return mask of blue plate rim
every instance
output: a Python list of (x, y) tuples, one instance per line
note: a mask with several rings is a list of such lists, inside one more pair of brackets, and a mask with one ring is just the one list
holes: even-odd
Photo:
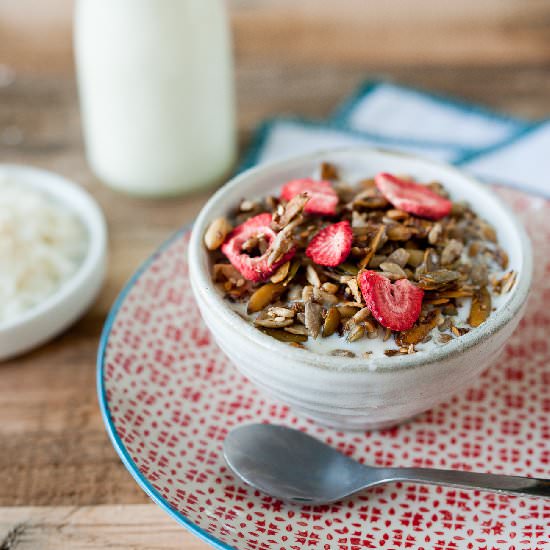
[(124, 465), (141, 488), (149, 497), (154, 502), (174, 519), (195, 535), (215, 548), (221, 550), (236, 550), (235, 548), (220, 540), (190, 520), (180, 512), (172, 508), (164, 498), (151, 484), (141, 472), (129, 454), (117, 433), (109, 410), (104, 379), (105, 354), (110, 334), (118, 313), (128, 294), (142, 275), (163, 252), (178, 239), (191, 230), (192, 222), (179, 229), (161, 244), (152, 255), (145, 260), (126, 283), (116, 299), (109, 312), (104, 325), (100, 339), (97, 358), (96, 373), (97, 390), (99, 405), (103, 421), (112, 444)]

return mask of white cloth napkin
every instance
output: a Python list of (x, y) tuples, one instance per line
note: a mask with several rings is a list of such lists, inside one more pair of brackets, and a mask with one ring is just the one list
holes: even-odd
[(535, 124), (494, 112), (481, 106), (393, 84), (380, 82), (365, 84), (335, 112), (331, 119), (325, 122), (294, 118), (275, 118), (264, 122), (256, 132), (249, 150), (241, 166), (242, 170), (259, 163), (275, 161), (306, 153), (337, 147), (365, 144), (388, 149), (414, 153), (425, 157), (456, 164), (489, 182), (503, 184), (550, 197), (550, 121)]
[(380, 137), (369, 133), (352, 131), (329, 122), (319, 122), (298, 118), (277, 118), (264, 122), (257, 131), (240, 169), (248, 168), (259, 163), (281, 160), (294, 156), (335, 147), (341, 147), (365, 144), (377, 147), (414, 153), (447, 162), (456, 162), (463, 158), (464, 154), (462, 150), (455, 147), (435, 144), (431, 145), (417, 143), (413, 140), (406, 140)]
[(460, 166), (486, 181), (512, 186), (528, 192), (550, 198), (550, 119), (530, 128), (509, 140), (503, 144), (465, 158), (458, 162)]
[(367, 82), (333, 114), (333, 120), (350, 129), (375, 133), (382, 136), (393, 138), (409, 139), (428, 144), (438, 143), (453, 146), (466, 153), (493, 146), (516, 135), (528, 126), (523, 120), (500, 114), (478, 105), (443, 96), (385, 82)]

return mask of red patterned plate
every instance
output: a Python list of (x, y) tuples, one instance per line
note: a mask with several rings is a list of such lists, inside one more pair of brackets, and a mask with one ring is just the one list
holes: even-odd
[(550, 322), (550, 202), (508, 190), (500, 191), (522, 218), (532, 237), (536, 261), (534, 288), (526, 316), (509, 342), (501, 363), (484, 374), (474, 387), (405, 425), (393, 429), (363, 433), (341, 433), (295, 416), (287, 406), (271, 401), (244, 379), (220, 352), (200, 318), (189, 285), (186, 255), (189, 233), (184, 230), (173, 237), (136, 274), (119, 297), (108, 318), (101, 341), (98, 360), (98, 390), (105, 423), (115, 447), (129, 471), (151, 498), (182, 524), (217, 548), (267, 549), (301, 549), (418, 548), (442, 550), (469, 548), (489, 549), (496, 548), (532, 549), (548, 547), (550, 504), (544, 499), (510, 497), (481, 492), (408, 484), (393, 484), (373, 490), (340, 503), (319, 507), (287, 505), (242, 485), (229, 473), (221, 455), (222, 442), (229, 429), (242, 423), (263, 421), (291, 425), (307, 431), (355, 458), (371, 464), (427, 466), (548, 477), (550, 469), (550, 345), (548, 337)]

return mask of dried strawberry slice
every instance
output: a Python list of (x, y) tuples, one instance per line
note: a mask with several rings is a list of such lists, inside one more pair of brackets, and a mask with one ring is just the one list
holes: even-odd
[[(268, 259), (271, 252), (271, 245), (275, 239), (276, 235), (270, 226), (273, 216), (269, 213), (263, 213), (251, 218), (233, 230), (227, 237), (221, 248), (221, 250), (229, 260), (234, 267), (248, 280), (256, 282), (263, 281), (272, 275), (280, 265), (291, 259), (295, 253), (295, 249), (293, 248), (277, 261), (269, 266)], [(243, 246), (250, 238), (264, 236), (269, 245), (268, 249), (262, 254), (253, 257), (243, 250)]]
[(451, 201), (447, 200), (423, 185), (409, 181), (404, 180), (387, 173), (380, 173), (375, 178), (375, 182), (379, 190), (389, 202), (397, 208), (406, 212), (428, 219), (437, 220), (447, 215), (451, 212), (452, 205)]
[(366, 304), (372, 314), (383, 326), (396, 331), (403, 331), (411, 328), (420, 315), (424, 291), (416, 286), (406, 279), (401, 279), (392, 285), (389, 279), (374, 271), (365, 270), (360, 273), (358, 278), (360, 288)]
[(304, 192), (309, 196), (309, 200), (306, 204), (303, 211), (307, 214), (332, 215), (336, 214), (336, 207), (338, 203), (338, 197), (330, 182), (321, 180), (314, 180), (310, 178), (291, 180), (282, 187), (280, 197), (287, 201), (291, 200), (294, 196)]
[(306, 255), (312, 259), (316, 264), (320, 265), (333, 267), (338, 265), (344, 261), (350, 253), (353, 235), (351, 225), (347, 220), (341, 222), (329, 225), (319, 231), (311, 240), (306, 250)]

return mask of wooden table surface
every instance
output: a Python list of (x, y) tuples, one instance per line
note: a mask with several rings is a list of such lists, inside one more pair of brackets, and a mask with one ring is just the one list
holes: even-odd
[[(174, 230), (194, 218), (210, 192), (164, 201), (145, 201), (118, 194), (101, 185), (91, 173), (84, 159), (74, 76), (71, 69), (43, 71), (23, 58), (14, 78), (1, 78), (9, 69), (0, 70), (0, 162), (26, 163), (54, 170), (78, 181), (95, 196), (105, 213), (109, 228), (110, 261), (106, 283), (97, 301), (82, 319), (52, 342), (21, 358), (0, 364), (0, 550), (35, 548), (177, 548), (202, 549), (208, 546), (185, 531), (147, 499), (120, 462), (107, 437), (99, 413), (95, 391), (95, 356), (102, 324), (115, 297), (137, 266)], [(409, 59), (400, 64), (394, 46), (387, 64), (379, 54), (362, 63), (352, 49), (336, 58), (329, 47), (324, 62), (309, 53), (292, 60), (288, 55), (270, 55), (265, 41), (255, 58), (242, 43), (242, 35), (256, 36), (261, 26), (252, 14), (237, 20), (237, 87), (239, 102), (239, 137), (244, 149), (254, 127), (265, 117), (286, 112), (324, 118), (363, 78), (376, 76), (448, 93), (530, 118), (550, 115), (550, 47), (548, 43), (550, 10), (546, 9), (544, 18), (523, 16), (520, 36), (510, 31), (510, 40), (522, 45), (521, 53), (503, 58), (483, 52), (481, 63), (469, 54), (460, 58), (460, 48), (448, 54), (448, 59)], [(0, 59), (1, 63), (17, 67), (16, 59)], [(281, 48), (286, 39), (283, 32), (279, 37)], [(548, 42), (539, 41), (544, 32)], [(525, 2), (536, 7), (538, 2)]]

